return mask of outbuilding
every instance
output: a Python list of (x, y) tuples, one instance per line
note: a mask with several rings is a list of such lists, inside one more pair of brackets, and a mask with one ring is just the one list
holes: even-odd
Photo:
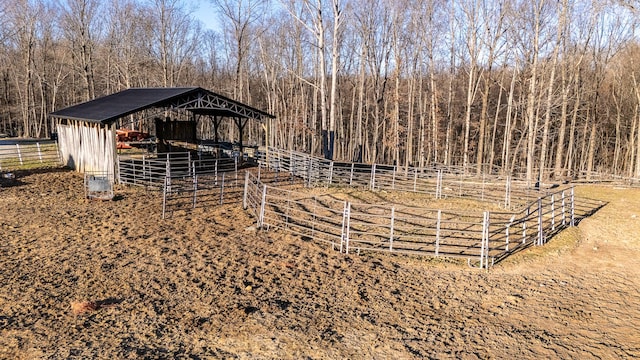
[(197, 125), (199, 121), (210, 121), (213, 129), (213, 144), (218, 142), (218, 130), (222, 120), (232, 120), (236, 127), (240, 151), (243, 152), (243, 138), (246, 124), (251, 120), (262, 123), (274, 116), (266, 112), (199, 87), (182, 87), (178, 88), (133, 88), (75, 105), (53, 112), (49, 115), (57, 134), (60, 152), (63, 164), (80, 172), (97, 172), (115, 174), (117, 161), (116, 130), (129, 122), (134, 123), (143, 118), (154, 131), (158, 147), (162, 148), (170, 140), (179, 140), (189, 144), (204, 139), (197, 139)]

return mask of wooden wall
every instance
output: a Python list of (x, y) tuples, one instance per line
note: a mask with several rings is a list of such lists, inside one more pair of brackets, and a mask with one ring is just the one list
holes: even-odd
[(109, 125), (97, 124), (72, 120), (58, 120), (56, 126), (61, 158), (64, 165), (73, 168), (77, 171), (82, 173), (89, 172), (107, 172), (113, 176), (115, 172), (116, 146), (114, 125)]

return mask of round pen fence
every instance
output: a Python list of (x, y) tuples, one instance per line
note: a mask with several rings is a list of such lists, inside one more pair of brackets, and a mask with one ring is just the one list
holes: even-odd
[(367, 164), (336, 162), (293, 151), (270, 148), (267, 152), (258, 153), (258, 160), (260, 165), (277, 172), (284, 172), (303, 179), (308, 187), (326, 186), (345, 186), (373, 190), (406, 191), (432, 195), (435, 199), (464, 198), (495, 204), (503, 208), (512, 210), (525, 205), (548, 191), (552, 190), (553, 185), (547, 188), (535, 186), (519, 180), (515, 180), (508, 176), (490, 175), (485, 174), (478, 176), (464, 173), (457, 167), (434, 167), (424, 168), (374, 164)]
[(550, 237), (562, 229), (574, 225), (577, 217), (587, 216), (587, 209), (595, 209), (594, 204), (584, 207), (582, 214), (576, 214), (574, 191), (572, 187), (542, 196), (518, 212), (496, 212), (482, 211), (476, 212), (422, 208), (413, 206), (365, 204), (339, 200), (327, 195), (314, 196), (307, 193), (264, 184), (254, 173), (246, 172), (243, 207), (256, 217), (258, 226), (264, 229), (278, 228), (301, 236), (329, 244), (335, 249), (345, 253), (365, 251), (378, 251), (436, 256), (464, 258), (481, 267), (488, 267), (522, 247), (545, 244)]
[(466, 258), (470, 263), (485, 269), (517, 250), (532, 245), (543, 245), (555, 234), (593, 212), (604, 204), (584, 199), (582, 208), (577, 206), (573, 187), (537, 190), (523, 189), (522, 184), (505, 179), (501, 184), (496, 178), (483, 177), (479, 178), (459, 174), (447, 173), (442, 168), (432, 172), (413, 169), (399, 171), (397, 167), (342, 163), (336, 163), (311, 157), (305, 154), (286, 152), (287, 156), (275, 156), (272, 149), (270, 161), (262, 157), (261, 164), (272, 168), (276, 174), (284, 172), (301, 179), (305, 186), (348, 186), (376, 190), (384, 189), (429, 194), (435, 198), (462, 197), (500, 205), (504, 211), (462, 211), (424, 208), (397, 204), (366, 204), (337, 199), (329, 195), (316, 195), (263, 183), (259, 174), (245, 173), (243, 205), (257, 220), (258, 227), (265, 229), (276, 228), (331, 245), (335, 249), (345, 253), (367, 251), (376, 251), (459, 258)]

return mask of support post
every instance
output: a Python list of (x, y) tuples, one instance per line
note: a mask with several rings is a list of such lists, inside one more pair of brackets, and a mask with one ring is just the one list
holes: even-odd
[(416, 192), (417, 188), (418, 169), (416, 166), (414, 169), (414, 178), (413, 187), (413, 191)]

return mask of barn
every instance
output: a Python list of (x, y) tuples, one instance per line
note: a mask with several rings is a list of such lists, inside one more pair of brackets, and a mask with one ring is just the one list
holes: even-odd
[(207, 139), (198, 139), (198, 124), (202, 129), (204, 124), (213, 129), (212, 142), (218, 142), (218, 130), (222, 121), (232, 121), (241, 153), (243, 149), (243, 141), (245, 128), (249, 121), (263, 123), (274, 116), (266, 112), (199, 87), (181, 87), (177, 88), (132, 88), (52, 112), (49, 116), (57, 135), (61, 157), (65, 165), (83, 173), (96, 172), (115, 174), (117, 162), (116, 129), (124, 127), (144, 126), (146, 130), (153, 132), (158, 149), (162, 149), (172, 141), (181, 141), (187, 144), (193, 144)]

